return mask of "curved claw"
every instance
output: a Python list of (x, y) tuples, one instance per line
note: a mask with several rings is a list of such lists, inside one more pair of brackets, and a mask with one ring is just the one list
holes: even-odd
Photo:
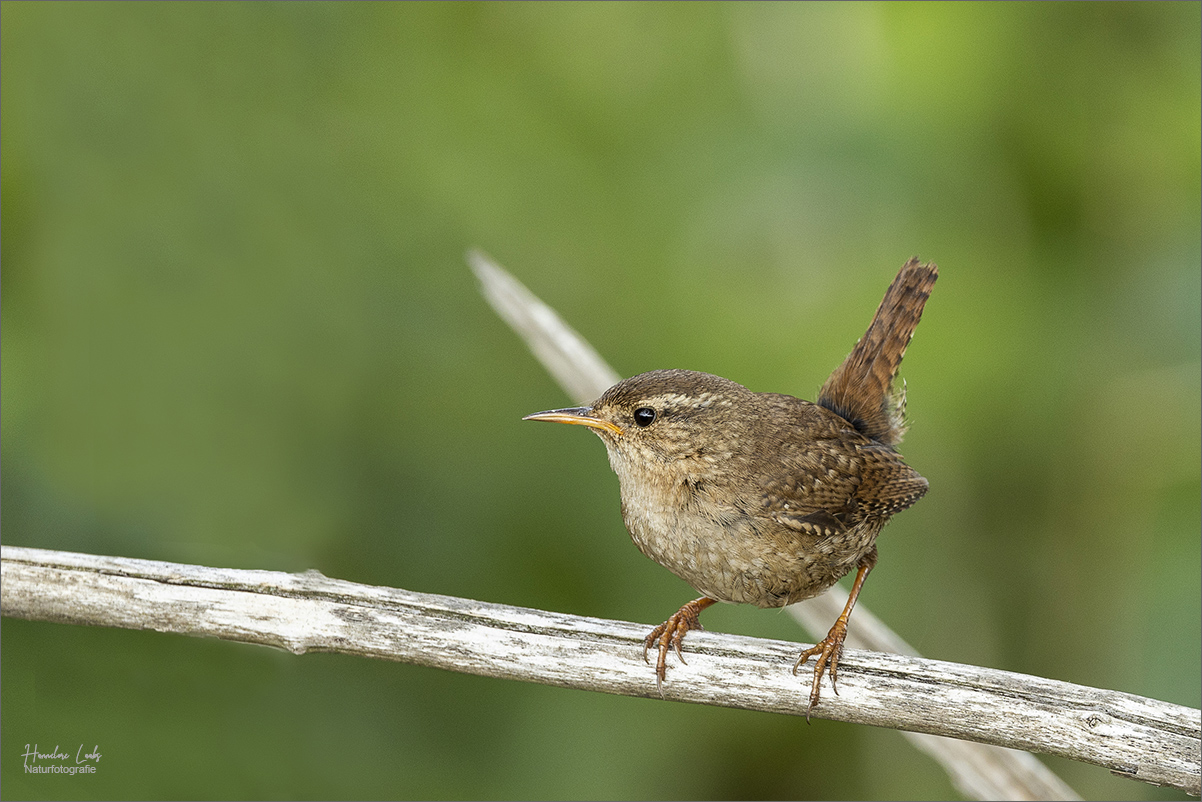
[(808, 720), (810, 712), (819, 703), (821, 678), (824, 672), (829, 673), (832, 689), (837, 696), (837, 668), (847, 630), (847, 622), (841, 616), (823, 640), (801, 653), (793, 668), (793, 674), (797, 674), (800, 667), (812, 656), (817, 656), (814, 672), (807, 715)]
[(657, 689), (662, 693), (662, 682), (666, 679), (667, 657), (670, 650), (675, 650), (682, 664), (687, 664), (682, 654), (682, 642), (687, 631), (704, 629), (699, 621), (699, 612), (717, 602), (707, 597), (702, 597), (686, 604), (664, 622), (653, 629), (644, 641), (644, 661), (649, 663), (648, 652), (653, 645), (658, 645), (658, 654), (656, 668)]
[(809, 703), (806, 716), (808, 723), (812, 709), (819, 703), (821, 677), (824, 671), (829, 671), (832, 689), (837, 696), (837, 669), (847, 631), (848, 621), (862, 586), (875, 561), (875, 548), (869, 560), (861, 563), (844, 609), (824, 639), (810, 648), (802, 652), (793, 668), (794, 675), (809, 657), (817, 655)]

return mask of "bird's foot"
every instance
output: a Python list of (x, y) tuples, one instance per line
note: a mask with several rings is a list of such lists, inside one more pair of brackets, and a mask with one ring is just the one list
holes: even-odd
[(810, 648), (802, 652), (793, 668), (793, 674), (797, 674), (800, 667), (812, 656), (817, 656), (813, 677), (809, 706), (807, 710), (807, 722), (811, 710), (819, 703), (821, 679), (824, 671), (829, 673), (832, 690), (838, 695), (836, 682), (838, 662), (842, 654), (843, 646), (847, 631), (847, 617), (841, 614), (824, 639)]
[(658, 648), (658, 656), (656, 666), (657, 689), (662, 693), (662, 683), (666, 677), (667, 657), (670, 650), (674, 648), (681, 662), (685, 663), (681, 649), (681, 645), (684, 635), (690, 630), (703, 628), (699, 621), (699, 612), (717, 602), (707, 597), (703, 597), (687, 603), (663, 623), (659, 625), (644, 639), (644, 660), (649, 663), (648, 650), (655, 644)]

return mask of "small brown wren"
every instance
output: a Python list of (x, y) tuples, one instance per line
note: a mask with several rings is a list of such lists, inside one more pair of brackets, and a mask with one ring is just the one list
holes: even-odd
[(922, 264), (915, 258), (905, 264), (889, 287), (865, 335), (822, 387), (815, 403), (778, 393), (757, 393), (719, 376), (684, 370), (655, 370), (618, 382), (589, 407), (544, 411), (523, 418), (588, 426), (602, 439), (620, 483), (622, 518), (637, 548), (702, 593), (646, 636), (643, 653), (657, 645), (657, 687), (665, 678), (670, 649), (684, 662), (680, 643), (689, 629), (701, 629), (698, 613), (718, 601), (778, 608), (821, 594), (854, 568), (857, 574), (844, 610), (822, 641), (801, 653), (792, 671), (816, 656), (809, 706), (817, 705), (822, 674), (828, 670), (833, 689), (849, 617), (864, 581), (877, 559), (876, 538), (891, 516), (911, 506), (928, 491), (928, 481), (903, 462), (895, 447), (904, 435), (905, 394), (894, 390), (895, 375), (938, 275), (935, 263)]

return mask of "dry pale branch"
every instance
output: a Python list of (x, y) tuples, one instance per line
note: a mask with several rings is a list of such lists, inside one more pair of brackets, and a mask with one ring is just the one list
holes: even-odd
[[(37, 620), (203, 635), (274, 646), (297, 653), (327, 651), (389, 659), (465, 672), (637, 696), (656, 697), (654, 677), (638, 657), (646, 627), (331, 580), (314, 571), (303, 575), (234, 570), (7, 547), (1, 553), (0, 613)], [(1044, 752), (1099, 765), (1126, 776), (1199, 794), (1201, 712), (1149, 699), (1026, 676), (905, 656), (848, 650), (842, 662), (840, 695), (825, 696), (817, 716), (902, 729), (941, 761), (964, 794), (981, 798), (1074, 798), (1072, 791), (1023, 749)], [(697, 631), (690, 637), (688, 666), (674, 665), (663, 695), (669, 699), (793, 714), (804, 713), (807, 699), (788, 670), (798, 651), (798, 645)], [(555, 313), (479, 253), (470, 257), (488, 296), (577, 400), (589, 401), (618, 377)], [(861, 607), (847, 647), (906, 652), (910, 648)], [(798, 607), (820, 635), (843, 602), (835, 592)]]
[[(523, 285), (481, 251), (470, 251), (466, 259), (481, 283), (483, 294), (497, 313), (523, 338), (529, 348), (575, 403), (589, 403), (621, 378), (587, 342)], [(904, 736), (942, 765), (960, 791), (972, 799), (1078, 799), (1077, 794), (1031, 754), (989, 745), (906, 731), (898, 724)], [(850, 648), (889, 652), (917, 657), (919, 653), (870, 612), (861, 601), (845, 644)], [(823, 638), (830, 623), (841, 613), (848, 594), (840, 587), (821, 596), (787, 608), (814, 638)]]
[[(227, 569), (4, 546), (0, 551), (0, 611), (6, 616), (63, 623), (173, 632), (274, 646), (296, 653), (335, 652), (412, 663), (462, 672), (633, 696), (658, 697), (654, 677), (641, 658), (646, 625), (596, 619), (332, 580), (314, 571), (303, 574)], [(1100, 765), (1120, 774), (1198, 794), (1201, 726), (1200, 711), (1136, 696), (1011, 673), (905, 656), (848, 650), (841, 663), (839, 695), (827, 694), (814, 714), (836, 720), (907, 729), (1049, 753)], [(666, 699), (799, 715), (805, 715), (808, 697), (790, 670), (800, 645), (710, 632), (691, 633), (686, 665), (674, 665), (662, 693)]]

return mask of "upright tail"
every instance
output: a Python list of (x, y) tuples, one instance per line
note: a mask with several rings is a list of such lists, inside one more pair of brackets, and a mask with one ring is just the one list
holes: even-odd
[(889, 446), (899, 444), (905, 431), (904, 413), (905, 403), (904, 391), (894, 392), (893, 381), (938, 275), (935, 263), (921, 264), (915, 256), (904, 265), (888, 289), (867, 331), (840, 366), (833, 372), (821, 389), (816, 402), (851, 422), (863, 434)]

